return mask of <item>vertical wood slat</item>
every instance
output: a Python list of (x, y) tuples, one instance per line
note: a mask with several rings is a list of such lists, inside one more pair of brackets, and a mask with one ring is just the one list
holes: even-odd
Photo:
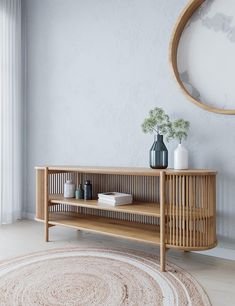
[(179, 207), (178, 198), (178, 176), (175, 177), (176, 182), (174, 183), (176, 183), (175, 190), (175, 199), (176, 211), (175, 220), (176, 218), (175, 224), (176, 228), (175, 229), (175, 233), (176, 245), (179, 245), (178, 239), (179, 237), (178, 231), (179, 227), (178, 220), (179, 222), (179, 214), (178, 205)]
[(200, 196), (198, 204), (199, 214), (199, 219), (198, 217), (199, 221), (197, 222), (198, 234), (198, 239), (197, 241), (200, 246), (201, 240), (201, 215), (200, 211), (202, 203), (203, 197), (203, 188), (202, 183), (203, 185), (202, 178), (200, 175), (199, 180), (200, 192)]
[(190, 199), (189, 194), (189, 176), (187, 176), (186, 179), (186, 208), (185, 206), (186, 214), (186, 225), (185, 223), (186, 231), (186, 245), (188, 248), (189, 244), (189, 203)]
[(172, 204), (172, 217), (173, 221), (172, 223), (173, 229), (172, 236), (173, 240), (172, 238), (172, 244), (175, 245), (175, 175), (173, 175), (173, 186), (172, 199), (173, 197)]
[(212, 202), (213, 209), (213, 214), (214, 218), (213, 219), (214, 230), (213, 233), (215, 238), (216, 236), (216, 176), (214, 176), (213, 179), (213, 203)]
[(163, 170), (160, 174), (160, 267), (162, 272), (165, 271), (165, 173)]
[(41, 170), (37, 170), (36, 175), (36, 218), (39, 219), (44, 219), (44, 190), (45, 184), (44, 186), (45, 173), (44, 175), (45, 170), (43, 169), (39, 169)]
[(206, 214), (206, 197), (207, 193), (206, 188), (206, 177), (203, 177), (203, 196), (202, 209), (200, 210), (201, 212), (201, 216), (202, 232), (202, 243), (205, 244), (206, 244), (206, 235), (205, 230)]
[(193, 177), (193, 189), (194, 197), (193, 195), (194, 203), (194, 211), (193, 218), (192, 223), (193, 221), (192, 228), (193, 233), (192, 237), (193, 241), (192, 243), (193, 247), (196, 247), (197, 243), (196, 238), (196, 233), (197, 229), (196, 222), (197, 224), (196, 212), (198, 209), (198, 190), (197, 192), (198, 184), (198, 177)]
[(182, 245), (182, 231), (183, 227), (182, 225), (183, 221), (182, 214), (182, 204), (183, 206), (182, 197), (182, 178), (180, 175), (179, 180), (179, 230), (180, 228), (179, 233), (179, 245)]
[(49, 185), (48, 178), (48, 168), (45, 168), (44, 175), (44, 197), (45, 195), (44, 204), (44, 219), (45, 235), (45, 240), (47, 243), (49, 238), (48, 225), (48, 193)]
[(189, 211), (189, 222), (188, 220), (189, 224), (189, 246), (192, 246), (192, 218), (193, 202), (193, 198), (192, 181), (192, 177), (190, 174), (189, 179), (189, 209), (188, 207)]
[[(198, 192), (197, 201), (197, 208), (200, 209), (200, 205), (199, 205), (201, 201), (201, 181), (200, 177), (198, 177), (197, 181), (197, 185), (198, 189), (197, 187)], [(195, 223), (196, 239), (195, 244), (196, 246), (199, 245), (199, 226), (197, 222), (196, 221), (195, 219)]]
[(186, 197), (185, 190), (185, 176), (183, 176), (182, 179), (182, 198), (183, 196), (182, 204), (183, 214), (182, 216), (183, 220), (182, 227), (183, 225), (182, 233), (183, 237), (181, 238), (183, 238), (182, 245), (185, 246), (185, 220), (186, 222), (185, 217), (185, 208), (186, 200), (185, 195)]
[(167, 207), (169, 206), (168, 221), (169, 219), (168, 226), (166, 227), (170, 228), (169, 231), (170, 231), (170, 235), (166, 236), (168, 237), (168, 244), (171, 244), (172, 238), (172, 175), (170, 175), (169, 184), (169, 205), (167, 205)]
[(208, 224), (208, 211), (209, 207), (208, 206), (210, 189), (209, 191), (208, 186), (209, 188), (208, 183), (208, 177), (205, 177), (205, 190), (206, 188), (205, 197), (205, 207), (206, 213), (205, 213), (204, 230), (205, 240), (205, 244), (208, 245), (208, 233), (209, 229)]

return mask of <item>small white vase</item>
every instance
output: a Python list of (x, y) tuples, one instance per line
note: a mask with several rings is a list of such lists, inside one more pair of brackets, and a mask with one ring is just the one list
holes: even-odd
[(178, 144), (178, 145), (174, 152), (174, 169), (180, 170), (184, 169), (188, 169), (188, 151), (182, 144)]
[(64, 185), (64, 198), (74, 198), (75, 196), (75, 184), (72, 183), (72, 180), (67, 180)]

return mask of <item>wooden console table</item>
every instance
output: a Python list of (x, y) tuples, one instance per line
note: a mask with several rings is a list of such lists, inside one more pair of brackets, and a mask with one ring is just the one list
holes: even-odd
[[(160, 245), (160, 260), (161, 270), (165, 271), (165, 253), (168, 248), (174, 248), (187, 251), (194, 250), (204, 250), (216, 247), (216, 172), (209, 170), (184, 170), (180, 171), (170, 170), (155, 170), (147, 168), (75, 167), (71, 166), (65, 167), (50, 166), (46, 167), (36, 167), (36, 220), (45, 222), (45, 241), (49, 240), (49, 227), (58, 225), (135, 240)], [(93, 186), (93, 200), (85, 200), (67, 199), (63, 197), (63, 190), (64, 182), (68, 179), (72, 179), (76, 185), (89, 179)], [(116, 191), (133, 194), (134, 204), (115, 207), (109, 207), (98, 204), (97, 197), (98, 192)]]

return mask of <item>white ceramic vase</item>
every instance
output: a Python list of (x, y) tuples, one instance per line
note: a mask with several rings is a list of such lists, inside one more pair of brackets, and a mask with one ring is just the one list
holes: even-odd
[(65, 184), (64, 185), (64, 198), (74, 198), (75, 196), (75, 184), (72, 183), (72, 180), (67, 180)]
[(174, 152), (174, 169), (180, 170), (184, 169), (188, 169), (188, 151), (182, 144), (178, 144), (178, 145)]

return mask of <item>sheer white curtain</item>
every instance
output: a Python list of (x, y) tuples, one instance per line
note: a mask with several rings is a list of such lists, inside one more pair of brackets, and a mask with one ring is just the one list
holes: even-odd
[(21, 80), (21, 0), (0, 0), (0, 224), (10, 223), (21, 217), (22, 193), (22, 116), (22, 103)]

